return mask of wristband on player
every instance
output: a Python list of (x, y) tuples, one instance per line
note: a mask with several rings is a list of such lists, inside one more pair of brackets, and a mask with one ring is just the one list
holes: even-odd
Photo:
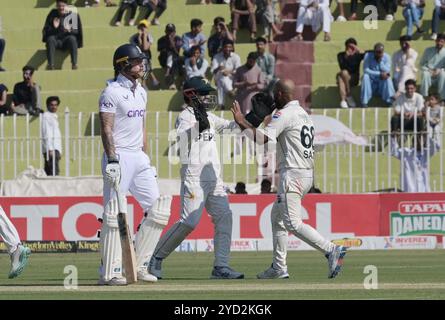
[(108, 159), (108, 163), (119, 163), (119, 161), (117, 157), (115, 156), (109, 156)]

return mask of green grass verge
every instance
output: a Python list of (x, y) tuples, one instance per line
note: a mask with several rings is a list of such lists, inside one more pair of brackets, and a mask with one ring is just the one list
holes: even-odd
[[(164, 263), (164, 279), (154, 284), (140, 283), (125, 287), (95, 287), (98, 275), (97, 269), (100, 258), (97, 253), (67, 254), (35, 254), (31, 256), (30, 264), (20, 277), (12, 280), (6, 279), (9, 261), (6, 254), (0, 262), (0, 269), (5, 271), (0, 283), (0, 299), (120, 299), (169, 299), (173, 300), (218, 299), (278, 299), (282, 300), (321, 299), (445, 299), (445, 275), (443, 268), (445, 257), (442, 250), (402, 250), (398, 251), (350, 251), (346, 257), (343, 272), (335, 279), (327, 279), (327, 260), (317, 252), (289, 252), (288, 261), (290, 279), (278, 280), (257, 280), (256, 274), (269, 266), (271, 258), (271, 252), (232, 253), (232, 267), (245, 273), (246, 279), (225, 281), (209, 279), (214, 255), (210, 253), (173, 253)], [(64, 269), (68, 265), (77, 266), (79, 285), (77, 290), (64, 290), (63, 283), (65, 278)], [(368, 265), (377, 266), (378, 290), (365, 290), (363, 285), (366, 275), (363, 268)]]

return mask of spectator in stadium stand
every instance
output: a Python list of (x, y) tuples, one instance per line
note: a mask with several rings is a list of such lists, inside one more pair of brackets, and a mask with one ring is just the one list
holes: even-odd
[(251, 108), (251, 97), (265, 88), (266, 80), (265, 82), (265, 77), (261, 70), (256, 63), (258, 55), (256, 52), (249, 52), (246, 63), (238, 68), (237, 69), (233, 79), (233, 86), (236, 90), (236, 95), (235, 99), (239, 102), (241, 109), (244, 115), (250, 112)]
[(185, 62), (186, 78), (187, 80), (197, 76), (201, 77), (206, 78), (206, 73), (209, 67), (209, 65), (208, 61), (204, 58), (203, 58), (201, 54), (201, 50), (200, 46), (195, 46), (190, 50), (191, 54), (190, 58), (186, 58)]
[(152, 12), (155, 11), (155, 13), (154, 17), (151, 22), (152, 25), (160, 25), (159, 19), (160, 17), (167, 8), (167, 0), (145, 0), (141, 3), (146, 6), (147, 10), (144, 19), (148, 19)]
[(391, 119), (391, 132), (400, 132), (402, 128), (402, 116), (403, 118), (403, 131), (414, 131), (421, 132), (425, 130), (424, 105), (424, 99), (421, 94), (416, 92), (416, 82), (412, 78), (405, 81), (405, 92), (396, 99), (393, 106), (393, 115)]
[(374, 95), (380, 96), (385, 103), (390, 106), (394, 100), (395, 92), (392, 80), (390, 76), (391, 68), (391, 58), (388, 54), (384, 52), (384, 46), (381, 42), (374, 45), (374, 50), (366, 53), (364, 59), (364, 74), (362, 78), (361, 97), (361, 101), (362, 107), (367, 107), (369, 102)]
[(420, 92), (424, 98), (428, 96), (430, 87), (434, 84), (437, 84), (437, 91), (442, 99), (440, 100), (445, 100), (445, 50), (444, 46), (445, 44), (445, 35), (440, 33), (435, 41), (436, 45), (433, 47), (426, 48), (420, 61), (419, 65), (421, 69), (421, 81)]
[(225, 95), (227, 93), (233, 96), (233, 77), (237, 69), (237, 68), (241, 66), (241, 61), (239, 55), (234, 52), (234, 46), (232, 40), (226, 39), (223, 44), (223, 50), (219, 53), (215, 55), (212, 61), (211, 68), (211, 72), (213, 73), (217, 87), (218, 104), (220, 108), (224, 109)]
[(62, 150), (62, 143), (61, 132), (59, 126), (57, 111), (60, 104), (60, 100), (58, 96), (49, 96), (46, 101), (47, 111), (43, 113), (42, 120), (42, 149), (45, 162), (44, 169), (48, 176), (55, 176), (60, 174), (59, 166), (59, 162), (61, 158)]
[(31, 115), (36, 116), (44, 112), (41, 108), (41, 102), (40, 87), (37, 83), (33, 81), (34, 68), (30, 66), (26, 66), (22, 68), (23, 74), (23, 81), (15, 84), (13, 92), (12, 102), (11, 107), (12, 112), (21, 115), (25, 115), (28, 113)]
[(176, 90), (175, 80), (179, 72), (181, 67), (181, 63), (180, 52), (182, 45), (182, 38), (176, 35), (176, 28), (174, 24), (170, 23), (165, 26), (165, 35), (158, 39), (157, 48), (159, 52), (159, 57), (158, 57), (160, 65), (165, 69), (165, 78), (167, 87), (172, 90)]
[(357, 42), (354, 38), (350, 38), (345, 41), (345, 51), (339, 52), (337, 56), (338, 63), (340, 68), (340, 72), (336, 76), (338, 86), (341, 99), (340, 106), (343, 108), (356, 107), (356, 103), (353, 98), (351, 88), (356, 86), (359, 84), (360, 76), (360, 65), (366, 53), (357, 46)]
[(273, 37), (273, 33), (276, 35), (282, 35), (283, 33), (277, 25), (273, 3), (273, 0), (256, 0), (256, 15), (260, 17), (260, 22), (263, 26), (265, 34), (264, 36), (267, 37), (268, 41), (271, 42)]
[[(433, 131), (433, 135), (439, 135), (440, 133), (441, 128), (440, 123), (441, 117), (440, 112), (441, 108), (440, 99), (438, 95), (436, 94), (430, 94), (427, 99), (425, 103), (425, 116), (424, 114), (425, 119), (429, 119), (429, 124), (431, 127)], [(428, 112), (428, 108), (430, 108), (429, 111), (429, 117), (427, 117), (426, 112)]]
[(331, 24), (333, 20), (333, 17), (330, 11), (330, 4), (329, 0), (301, 0), (300, 5), (298, 11), (296, 27), (296, 36), (291, 40), (296, 41), (302, 41), (303, 39), (302, 33), (305, 25), (312, 25), (312, 31), (316, 33), (322, 28), (325, 34), (324, 37), (324, 41), (330, 41), (331, 39), (330, 33), (331, 29)]
[(182, 45), (183, 53), (185, 57), (190, 57), (190, 49), (195, 46), (200, 46), (202, 55), (204, 55), (205, 51), (205, 43), (207, 39), (205, 35), (202, 32), (202, 28), (203, 22), (199, 19), (191, 19), (190, 25), (191, 31), (183, 34), (182, 39), (183, 44)]
[(77, 60), (78, 48), (82, 48), (83, 42), (82, 24), (78, 13), (69, 11), (67, 0), (56, 0), (56, 9), (51, 10), (46, 19), (42, 33), (43, 33), (42, 41), (46, 43), (48, 64), (47, 69), (50, 70), (54, 70), (54, 65), (55, 49), (70, 50), (72, 69), (74, 70), (78, 68)]
[(8, 115), (10, 112), (9, 107), (7, 104), (7, 96), (8, 88), (2, 83), (0, 83), (0, 114), (3, 114)]
[(245, 183), (241, 182), (238, 182), (235, 187), (235, 194), (247, 194), (246, 187)]
[[(393, 21), (394, 19), (394, 14), (396, 13), (397, 9), (397, 0), (361, 0), (361, 1), (364, 5), (365, 6), (372, 5), (378, 8), (380, 3), (381, 4), (382, 4), (386, 14), (385, 16), (385, 20), (388, 21)], [(351, 0), (351, 16), (347, 19), (352, 21), (357, 19), (357, 14), (358, 0)]]
[(6, 41), (2, 38), (0, 38), (0, 72), (6, 70), (1, 66), (4, 50), (6, 45)]
[(391, 137), (391, 155), (401, 161), (400, 178), (400, 185), (403, 192), (431, 192), (429, 177), (429, 162), (431, 157), (440, 150), (440, 136), (432, 137), (427, 137), (423, 134), (414, 134), (412, 139), (411, 146), (405, 146), (401, 148), (398, 141), (398, 137), (399, 133), (393, 133)]
[(406, 80), (411, 79), (416, 79), (417, 68), (416, 67), (416, 62), (418, 54), (410, 45), (411, 37), (405, 35), (400, 37), (400, 45), (401, 49), (397, 51), (393, 54), (392, 60), (393, 74), (394, 86), (397, 91), (395, 96), (398, 96), (405, 91), (405, 84)]
[(139, 22), (137, 27), (138, 33), (134, 34), (130, 39), (129, 43), (140, 47), (141, 51), (145, 53), (148, 59), (148, 66), (149, 70), (148, 75), (150, 78), (152, 83), (155, 88), (159, 87), (159, 82), (152, 70), (152, 56), (150, 48), (154, 41), (152, 34), (148, 30), (149, 24), (148, 20), (144, 19)]
[(254, 0), (231, 0), (230, 5), (231, 14), (232, 18), (232, 30), (233, 38), (234, 42), (236, 42), (238, 30), (242, 27), (248, 26), (250, 33), (250, 37), (251, 41), (255, 41), (256, 37), (257, 27), (256, 22), (255, 7)]
[(404, 8), (403, 11), (403, 15), (407, 24), (407, 36), (412, 37), (413, 33), (413, 26), (415, 25), (417, 29), (417, 33), (420, 34), (424, 32), (421, 28), (421, 20), (423, 16), (425, 4), (425, 0), (398, 0), (400, 5)]
[(270, 53), (266, 51), (267, 42), (265, 38), (260, 37), (256, 39), (257, 57), (258, 55), (257, 62), (258, 66), (261, 70), (265, 77), (266, 85), (269, 85), (275, 78), (275, 57)]
[(272, 193), (272, 184), (270, 180), (268, 179), (263, 179), (261, 183), (261, 194), (268, 194)]
[(130, 16), (129, 25), (132, 26), (135, 24), (135, 18), (138, 5), (138, 0), (122, 0), (118, 9), (117, 14), (116, 20), (114, 25), (116, 26), (120, 26), (121, 25), (121, 21), (124, 14), (127, 10), (130, 10)]
[(340, 0), (336, 0), (339, 10), (339, 15), (336, 20), (338, 22), (345, 22), (347, 21), (344, 7), (344, 3)]
[(431, 38), (432, 40), (436, 40), (439, 32), (439, 21), (441, 20), (445, 20), (445, 0), (434, 0), (434, 5), (435, 7), (433, 11), (432, 18), (432, 33)]
[(212, 59), (218, 53), (222, 50), (224, 40), (226, 39), (233, 40), (232, 35), (227, 26), (223, 17), (217, 17), (214, 19), (213, 30), (213, 34), (209, 38), (207, 44), (209, 57)]

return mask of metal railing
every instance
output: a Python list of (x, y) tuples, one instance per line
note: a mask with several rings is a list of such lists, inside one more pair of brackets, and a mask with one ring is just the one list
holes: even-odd
[[(391, 127), (392, 109), (376, 109), (324, 110), (316, 113), (328, 114), (335, 113), (334, 118), (341, 121), (355, 133), (367, 137), (369, 146), (343, 145), (328, 145), (321, 151), (316, 153), (315, 185), (324, 192), (341, 193), (359, 193), (387, 189), (400, 189), (400, 175), (403, 175), (403, 161), (396, 160), (391, 154)], [(63, 154), (60, 167), (62, 176), (101, 176), (101, 160), (103, 152), (97, 113), (70, 113), (67, 108), (65, 113), (59, 113), (59, 122), (62, 135)], [(27, 167), (43, 168), (44, 163), (41, 134), (42, 118), (33, 118), (28, 115), (7, 117), (0, 115), (0, 180), (13, 179)], [(219, 136), (218, 145), (223, 179), (228, 184), (234, 184), (239, 181), (258, 184), (264, 176), (268, 176), (276, 186), (274, 152), (269, 160), (269, 167), (265, 168), (261, 162), (263, 158), (259, 157), (255, 145), (246, 138), (236, 134)], [(176, 112), (147, 112), (148, 152), (153, 165), (157, 167), (158, 177), (172, 179), (179, 178), (179, 163), (174, 146), (176, 138), (174, 127)], [(432, 191), (444, 191), (444, 151), (442, 147), (428, 162), (428, 169)], [(440, 135), (441, 147), (444, 143), (444, 135), (442, 129), (435, 133)], [(442, 124), (444, 111), (441, 107), (440, 115)], [(404, 148), (405, 139), (401, 139), (401, 148)], [(402, 136), (412, 133), (401, 131)], [(220, 116), (231, 116), (222, 112)], [(429, 121), (429, 111), (426, 119)]]

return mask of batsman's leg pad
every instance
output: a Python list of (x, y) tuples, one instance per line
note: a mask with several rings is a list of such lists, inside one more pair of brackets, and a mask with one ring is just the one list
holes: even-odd
[(118, 209), (117, 204), (117, 200), (113, 199), (107, 203), (103, 217), (102, 229), (100, 235), (100, 243), (102, 263), (102, 276), (105, 281), (108, 281), (115, 277), (122, 277), (122, 251), (118, 226), (117, 217)]
[(156, 223), (164, 226), (165, 227), (168, 223), (171, 213), (171, 204), (172, 198), (171, 196), (163, 195), (165, 196), (160, 196), (156, 201), (153, 206), (148, 212), (148, 216), (147, 217)]
[(161, 235), (162, 231), (168, 223), (171, 212), (170, 210), (172, 198), (171, 196), (161, 196), (156, 201), (150, 210), (148, 210), (139, 227), (135, 240), (135, 244), (136, 256), (138, 268), (143, 268), (148, 265), (152, 255)]
[(154, 255), (157, 258), (164, 259), (177, 248), (185, 238), (192, 232), (194, 228), (190, 226), (178, 221), (161, 237), (155, 250)]

